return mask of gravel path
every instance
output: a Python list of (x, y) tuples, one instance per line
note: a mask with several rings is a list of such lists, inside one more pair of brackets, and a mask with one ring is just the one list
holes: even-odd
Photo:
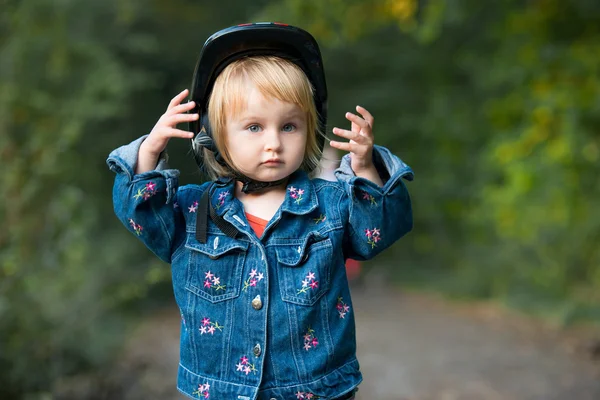
[[(356, 400), (538, 400), (600, 400), (600, 360), (592, 358), (584, 334), (552, 330), (526, 318), (507, 315), (489, 306), (481, 306), (449, 304), (429, 296), (414, 294), (402, 294), (397, 290), (370, 283), (366, 288), (353, 290), (353, 299), (358, 327), (359, 360), (365, 378)], [(174, 307), (156, 315), (142, 325), (124, 356), (123, 372), (118, 373), (128, 382), (123, 398), (127, 400), (149, 399), (184, 400), (175, 389), (175, 380), (178, 358), (179, 315)]]

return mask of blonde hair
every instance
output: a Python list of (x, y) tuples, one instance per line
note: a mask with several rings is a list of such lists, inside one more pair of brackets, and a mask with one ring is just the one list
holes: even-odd
[[(208, 116), (214, 142), (224, 161), (233, 169), (233, 164), (225, 144), (225, 132), (227, 117), (238, 114), (246, 105), (247, 80), (253, 83), (259, 90), (263, 96), (272, 96), (279, 100), (296, 104), (306, 113), (307, 123), (307, 138), (303, 163), (300, 168), (311, 174), (318, 166), (322, 153), (318, 143), (317, 135), (323, 135), (319, 128), (318, 118), (313, 96), (313, 88), (310, 82), (300, 67), (288, 60), (273, 56), (253, 56), (237, 60), (228, 65), (219, 75), (216, 79), (208, 103)], [(201, 149), (203, 153), (203, 170), (211, 179), (232, 176), (232, 170), (225, 167), (217, 162), (213, 153), (205, 149)]]

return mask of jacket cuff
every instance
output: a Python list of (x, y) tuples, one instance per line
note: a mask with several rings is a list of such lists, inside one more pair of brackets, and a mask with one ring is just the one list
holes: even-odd
[(168, 164), (168, 154), (166, 149), (159, 155), (159, 159), (155, 169), (141, 174), (135, 174), (135, 170), (137, 163), (139, 150), (142, 143), (149, 135), (145, 135), (124, 146), (122, 146), (112, 151), (107, 158), (106, 162), (110, 170), (118, 174), (125, 174), (130, 182), (151, 178), (161, 177), (166, 180), (167, 192), (167, 203), (169, 203), (176, 190), (172, 190), (177, 186), (179, 171), (175, 169), (169, 169)]
[(378, 173), (384, 184), (383, 188), (378, 187), (376, 184), (364, 178), (357, 177), (351, 167), (351, 161), (350, 154), (344, 155), (341, 161), (340, 166), (335, 172), (335, 176), (339, 181), (347, 183), (351, 187), (356, 186), (367, 185), (378, 191), (382, 191), (383, 195), (393, 189), (401, 178), (411, 181), (414, 179), (414, 174), (411, 168), (399, 158), (392, 154), (387, 148), (378, 145), (374, 145), (373, 152), (373, 162)]

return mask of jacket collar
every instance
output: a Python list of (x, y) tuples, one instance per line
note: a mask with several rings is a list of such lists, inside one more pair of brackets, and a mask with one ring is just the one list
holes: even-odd
[[(304, 171), (295, 171), (289, 178), (287, 183), (285, 199), (280, 208), (282, 212), (300, 215), (308, 214), (318, 206), (318, 199), (312, 182)], [(241, 204), (235, 198), (235, 180), (230, 178), (219, 178), (215, 182), (210, 195), (210, 201), (217, 215), (222, 216), (230, 210), (237, 211), (238, 207), (241, 208)]]

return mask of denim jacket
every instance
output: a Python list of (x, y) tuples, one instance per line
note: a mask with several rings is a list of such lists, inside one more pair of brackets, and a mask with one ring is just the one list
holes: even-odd
[(373, 257), (412, 229), (412, 211), (409, 195), (401, 177), (411, 181), (414, 175), (409, 167), (383, 147), (375, 146), (374, 162), (384, 182), (383, 188), (353, 174), (348, 156), (344, 157), (336, 174), (337, 182), (309, 178), (300, 170), (290, 177), (284, 202), (269, 222), (260, 238), (255, 235), (245, 216), (243, 206), (234, 196), (234, 182), (220, 179), (212, 185), (209, 200), (217, 213), (236, 228), (238, 234), (235, 238), (225, 235), (209, 218), (206, 243), (199, 242), (195, 236), (198, 202), (211, 183), (178, 187), (178, 171), (167, 167), (166, 153), (162, 155), (155, 170), (135, 175), (139, 147), (145, 136), (129, 144), (116, 149), (108, 156), (107, 164), (116, 174), (113, 193), (114, 210), (121, 222), (163, 261), (171, 264), (174, 295), (181, 314), (180, 358), (177, 388), (186, 395), (195, 398), (252, 400), (333, 399), (352, 392), (362, 380), (356, 355), (354, 312), (345, 271), (345, 258), (365, 260)]

